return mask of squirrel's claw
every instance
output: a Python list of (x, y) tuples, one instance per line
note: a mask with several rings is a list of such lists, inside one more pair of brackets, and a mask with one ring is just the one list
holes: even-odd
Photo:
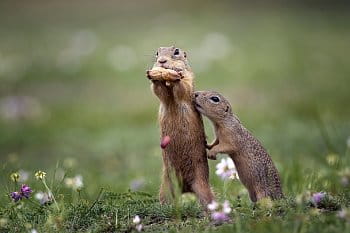
[(208, 155), (207, 158), (211, 160), (217, 160), (216, 155), (212, 156), (214, 155)]
[(150, 72), (150, 70), (146, 70), (146, 75), (148, 79), (151, 79)]
[(212, 149), (211, 151), (210, 149), (207, 153), (207, 158), (211, 160), (216, 160), (216, 157), (217, 153), (213, 153)]
[(184, 72), (183, 71), (179, 71), (178, 74), (181, 80), (182, 79), (184, 78)]

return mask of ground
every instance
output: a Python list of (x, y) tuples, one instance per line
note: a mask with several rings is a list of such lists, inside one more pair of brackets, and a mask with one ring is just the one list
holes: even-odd
[[(133, 216), (139, 215), (145, 231), (199, 232), (345, 232), (350, 230), (349, 216), (343, 216), (350, 204), (349, 184), (350, 180), (350, 112), (349, 103), (350, 69), (348, 55), (350, 38), (349, 17), (344, 9), (323, 10), (319, 8), (291, 7), (255, 7), (225, 2), (198, 6), (198, 1), (172, 5), (150, 1), (146, 3), (97, 3), (90, 1), (21, 4), (3, 1), (0, 6), (0, 188), (0, 232), (27, 232), (34, 229), (41, 232), (117, 232), (134, 231)], [(280, 172), (286, 200), (274, 202), (266, 200), (256, 205), (251, 204), (246, 191), (238, 180), (224, 181), (215, 174), (215, 165), (226, 156), (221, 154), (218, 161), (210, 161), (210, 182), (220, 203), (228, 199), (232, 208), (229, 223), (214, 224), (201, 210), (193, 196), (178, 196), (175, 204), (162, 206), (157, 201), (161, 169), (161, 152), (157, 122), (158, 99), (152, 94), (145, 72), (152, 65), (156, 48), (173, 44), (186, 50), (195, 74), (197, 90), (216, 90), (227, 96), (240, 120), (265, 146)], [(34, 173), (39, 170), (47, 172), (45, 181), (57, 200), (42, 206), (34, 196), (41, 191), (48, 192), (42, 181), (35, 178)], [(19, 189), (23, 182), (33, 189), (29, 199), (13, 202), (8, 194)], [(312, 201), (312, 194), (326, 192), (324, 200), (316, 206)], [(209, 121), (204, 119), (209, 142), (213, 137), (212, 128)], [(83, 182), (78, 190), (65, 178), (75, 178)], [(15, 171), (23, 175), (16, 184), (9, 177)]]

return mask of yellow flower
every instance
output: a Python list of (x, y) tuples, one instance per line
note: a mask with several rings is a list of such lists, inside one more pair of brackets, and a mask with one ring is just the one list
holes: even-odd
[(27, 230), (28, 228), (28, 230), (32, 228), (32, 225), (29, 223), (25, 223), (24, 225)]
[(298, 194), (296, 197), (296, 203), (299, 205), (303, 205), (303, 204), (311, 199), (311, 192), (309, 191), (304, 192), (306, 193)]
[(18, 181), (20, 177), (19, 173), (15, 172), (10, 175), (10, 179), (14, 182), (18, 182)]
[(4, 218), (0, 218), (0, 228), (4, 227), (4, 229), (7, 224), (8, 222), (8, 219)]
[(41, 180), (43, 180), (45, 178), (46, 174), (46, 172), (40, 171), (40, 170), (36, 172), (35, 175), (36, 179)]
[(330, 184), (329, 180), (324, 180), (323, 182), (323, 186), (324, 188), (328, 188), (330, 185)]
[(316, 216), (320, 215), (321, 211), (320, 213), (320, 209), (314, 208), (312, 208), (312, 210), (311, 208), (309, 212), (311, 216)]
[(273, 205), (273, 204), (272, 200), (268, 197), (264, 198), (263, 198), (259, 200), (258, 205), (264, 209), (272, 209)]
[(327, 163), (332, 166), (338, 163), (339, 159), (339, 155), (335, 154), (330, 154), (326, 156)]
[(339, 172), (338, 171), (338, 175), (343, 176), (349, 176), (350, 178), (350, 168), (348, 167), (345, 168)]
[(185, 193), (181, 195), (181, 199), (182, 203), (190, 203), (196, 201), (196, 196), (194, 194), (190, 193)]
[(295, 199), (297, 204), (300, 205), (302, 205), (304, 200), (303, 199), (303, 195), (302, 194), (298, 194), (296, 197), (296, 199)]

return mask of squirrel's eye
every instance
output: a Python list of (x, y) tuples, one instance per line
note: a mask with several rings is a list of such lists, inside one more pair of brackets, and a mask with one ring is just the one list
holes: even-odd
[(156, 55), (157, 58), (159, 54), (157, 50)]
[(215, 96), (213, 96), (209, 98), (214, 102), (217, 103), (220, 101), (219, 97)]
[(177, 47), (174, 51), (174, 55), (179, 55), (180, 53), (178, 48)]

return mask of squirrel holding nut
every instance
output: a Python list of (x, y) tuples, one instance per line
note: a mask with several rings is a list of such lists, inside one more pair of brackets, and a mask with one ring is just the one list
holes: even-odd
[(163, 165), (162, 183), (160, 189), (159, 197), (161, 203), (169, 202), (170, 198), (174, 197), (174, 184), (171, 176), (174, 172), (177, 181), (180, 185), (182, 192), (192, 192), (197, 196), (201, 203), (205, 207), (215, 199), (209, 184), (209, 172), (206, 149), (206, 140), (202, 118), (200, 114), (196, 109), (193, 102), (194, 94), (194, 76), (188, 62), (186, 53), (180, 49), (173, 46), (171, 47), (160, 47), (156, 53), (156, 60), (152, 69), (147, 71), (147, 76), (151, 81), (151, 87), (154, 93), (160, 100), (159, 114), (158, 118), (161, 132)]

